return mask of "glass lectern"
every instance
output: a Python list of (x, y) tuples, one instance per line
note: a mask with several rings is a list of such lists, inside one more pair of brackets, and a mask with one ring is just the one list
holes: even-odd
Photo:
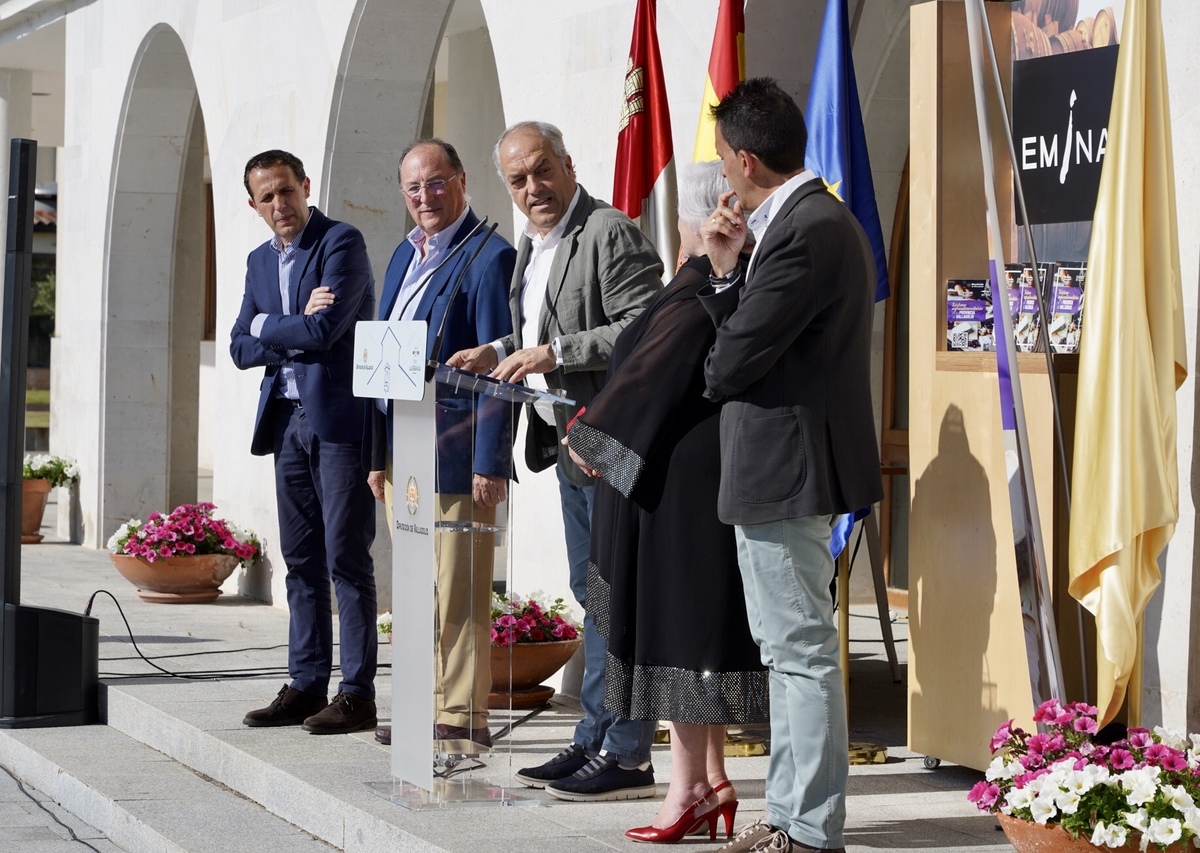
[[(511, 647), (491, 646), (491, 614), (495, 592), (514, 593), (511, 540), (513, 439), (517, 415), (523, 403), (570, 404), (569, 400), (443, 365), (424, 371), (425, 324), (420, 322), (359, 323), (356, 351), (362, 352), (362, 363), (356, 365), (355, 394), (391, 399), (392, 567), (392, 781), (371, 784), (377, 792), (410, 809), (441, 808), (464, 804), (535, 804), (519, 795), (526, 788), (513, 781), (512, 750), (520, 735), (517, 725), (533, 714), (514, 705), (502, 682), (511, 670)], [(490, 474), (488, 499), (481, 501), (474, 472)], [(499, 481), (507, 485), (507, 498), (494, 506)]]

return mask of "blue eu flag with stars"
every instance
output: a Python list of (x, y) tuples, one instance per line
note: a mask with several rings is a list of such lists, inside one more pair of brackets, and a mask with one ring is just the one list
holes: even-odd
[(848, 205), (866, 232), (874, 253), (877, 270), (876, 302), (887, 298), (890, 292), (885, 249), (876, 202), (851, 52), (846, 0), (828, 0), (818, 45), (805, 117), (808, 131), (806, 165), (824, 179), (833, 194)]

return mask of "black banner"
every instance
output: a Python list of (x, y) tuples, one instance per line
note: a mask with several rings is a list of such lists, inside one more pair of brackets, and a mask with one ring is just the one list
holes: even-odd
[(1015, 153), (1014, 174), (1020, 177), (1031, 224), (1090, 221), (1093, 216), (1105, 150), (1118, 47), (1113, 46), (1065, 53), (1014, 62), (1012, 112)]

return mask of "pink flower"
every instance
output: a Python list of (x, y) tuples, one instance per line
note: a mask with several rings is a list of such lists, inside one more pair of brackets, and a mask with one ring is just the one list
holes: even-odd
[(1143, 728), (1129, 729), (1126, 738), (1130, 746), (1136, 749), (1144, 749), (1152, 744), (1153, 742), (1150, 732)]
[(994, 753), (1008, 742), (1012, 735), (1013, 719), (1009, 719), (1008, 721), (1000, 726), (992, 737), (990, 743), (990, 751)]
[(1113, 747), (1109, 753), (1109, 766), (1114, 770), (1125, 770), (1132, 769), (1136, 763), (1133, 756), (1128, 750), (1118, 747)]
[(986, 811), (992, 808), (999, 797), (1000, 791), (998, 786), (985, 780), (983, 780), (975, 784), (968, 795), (968, 800), (976, 804), (979, 809)]
[(1089, 734), (1096, 734), (1098, 730), (1097, 722), (1094, 718), (1086, 716), (1076, 717), (1072, 722), (1073, 731)]

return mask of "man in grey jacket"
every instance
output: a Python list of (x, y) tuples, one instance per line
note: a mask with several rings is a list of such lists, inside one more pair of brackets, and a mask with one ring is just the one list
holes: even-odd
[[(767, 822), (754, 822), (725, 851), (842, 850), (848, 758), (846, 707), (830, 591), (834, 566), (829, 547), (832, 518), (880, 500), (882, 488), (870, 389), (870, 354), (875, 264), (867, 238), (853, 215), (804, 164), (807, 131), (799, 106), (771, 80), (761, 78), (742, 82), (715, 107), (716, 147), (732, 189), (700, 230), (714, 273), (699, 297), (718, 327), (705, 367), (706, 397), (724, 401), (721, 419), (721, 480), (717, 506), (720, 520), (734, 525), (751, 629), (770, 677), (772, 747), (766, 783)], [(757, 244), (745, 269), (738, 258), (750, 230)]]
[(575, 729), (572, 744), (546, 764), (521, 770), (516, 778), (562, 799), (585, 801), (629, 799), (654, 796), (655, 786), (649, 758), (654, 722), (618, 719), (604, 709), (605, 644), (585, 606), (593, 481), (559, 449), (569, 420), (603, 388), (612, 345), (620, 331), (650, 303), (661, 288), (662, 264), (650, 242), (623, 213), (592, 197), (576, 182), (573, 165), (558, 128), (542, 122), (521, 122), (506, 129), (496, 143), (493, 158), (514, 202), (528, 219), (521, 238), (510, 296), (514, 333), (497, 342), (454, 354), (448, 364), (554, 392), (576, 401), (573, 409), (560, 406), (530, 412), (526, 446), (526, 461), (535, 472), (557, 462), (572, 592), (585, 611), (584, 641), (585, 671), (580, 697), (585, 716)]

